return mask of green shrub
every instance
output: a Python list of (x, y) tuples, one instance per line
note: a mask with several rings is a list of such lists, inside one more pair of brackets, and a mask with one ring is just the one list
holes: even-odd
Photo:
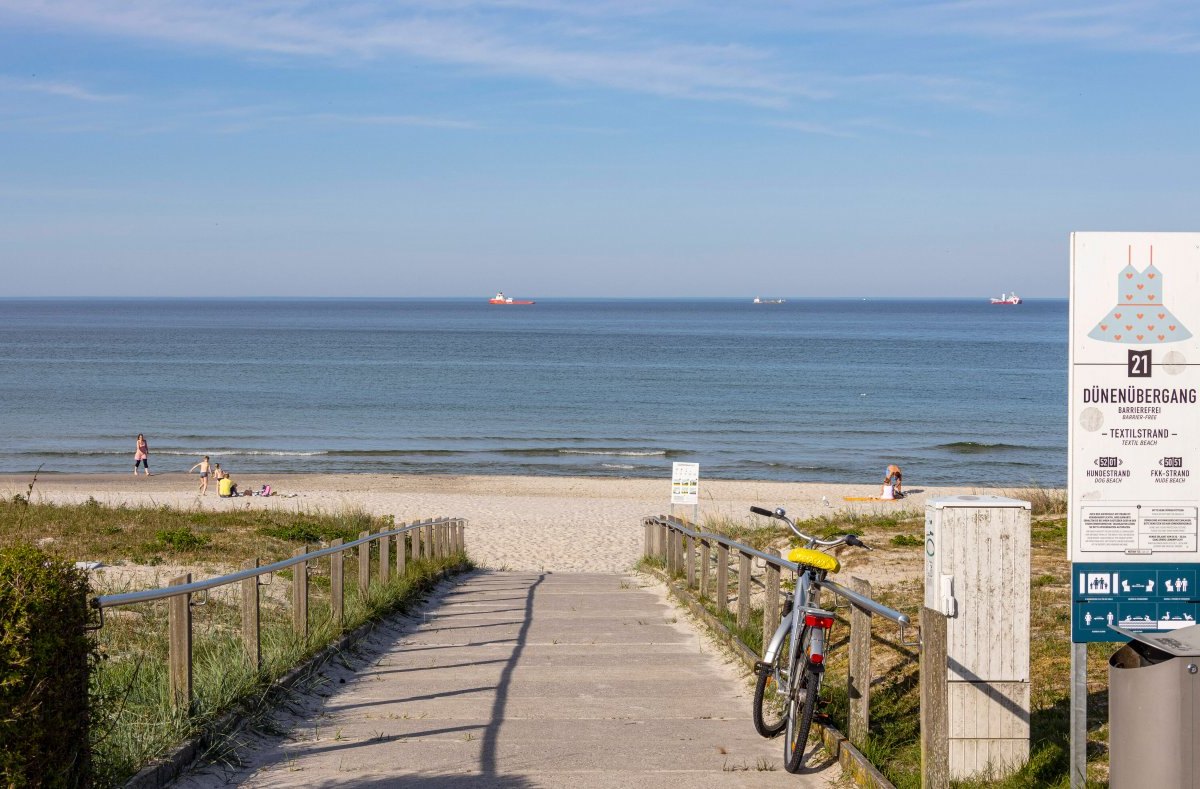
[(88, 701), (89, 673), (97, 652), (87, 632), (87, 573), (30, 545), (18, 544), (0, 549), (0, 786), (76, 787), (90, 784), (90, 762), (88, 744)]
[(338, 526), (330, 524), (320, 524), (308, 522), (300, 522), (293, 524), (279, 525), (261, 528), (259, 532), (264, 535), (289, 542), (308, 544), (331, 541), (340, 538), (346, 541), (357, 539), (358, 531), (371, 529), (373, 524), (369, 522), (362, 525), (361, 529), (356, 529), (351, 526)]
[(924, 538), (919, 535), (903, 534), (899, 534), (893, 536), (890, 540), (891, 545), (899, 547), (911, 547), (924, 545)]
[(197, 534), (186, 528), (176, 528), (174, 529), (160, 530), (156, 532), (156, 547), (161, 547), (177, 551), (186, 551), (199, 549), (208, 546), (212, 540), (206, 535)]

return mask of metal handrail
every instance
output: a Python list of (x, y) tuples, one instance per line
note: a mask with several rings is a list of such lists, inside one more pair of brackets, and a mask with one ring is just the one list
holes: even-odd
[[(647, 519), (654, 523), (670, 527), (696, 539), (719, 543), (742, 553), (762, 559), (779, 567), (798, 572), (800, 565), (777, 556), (768, 554), (721, 535), (690, 529), (674, 518), (662, 518), (654, 516)], [(822, 580), (821, 586), (842, 597), (856, 606), (894, 622), (904, 628), (912, 623), (907, 615), (828, 580)]]
[(259, 567), (247, 569), (226, 575), (189, 583), (146, 590), (98, 596), (91, 600), (91, 607), (101, 609), (153, 601), (184, 594), (202, 591), (285, 569), (292, 566), (356, 547), (362, 544), (433, 525), (461, 521), (461, 518), (437, 518), (384, 532), (380, 532), (340, 545), (333, 546)]

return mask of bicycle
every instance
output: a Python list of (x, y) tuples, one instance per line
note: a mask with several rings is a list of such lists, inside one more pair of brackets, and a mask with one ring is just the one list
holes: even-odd
[[(753, 721), (758, 734), (769, 738), (777, 736), (786, 729), (784, 748), (786, 771), (796, 773), (802, 769), (805, 761), (805, 749), (814, 714), (824, 669), (824, 648), (835, 614), (809, 604), (816, 598), (827, 573), (840, 570), (840, 560), (815, 548), (847, 545), (872, 550), (855, 535), (847, 534), (826, 541), (800, 532), (782, 507), (772, 511), (752, 505), (751, 511), (756, 514), (781, 520), (805, 543), (805, 547), (791, 549), (786, 558), (798, 566), (794, 592), (785, 592), (781, 622), (764, 652), (763, 659), (755, 664), (756, 684), (753, 702)], [(784, 700), (777, 718), (772, 718), (779, 699)]]

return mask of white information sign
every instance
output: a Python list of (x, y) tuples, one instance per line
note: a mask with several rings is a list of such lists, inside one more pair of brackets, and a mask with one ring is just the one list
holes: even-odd
[(1200, 233), (1074, 233), (1071, 240), (1069, 435), (1070, 556), (1073, 562), (1198, 562), (1198, 509), (1200, 505), (1200, 323)]
[(672, 479), (671, 504), (694, 505), (698, 505), (699, 463), (673, 462)]

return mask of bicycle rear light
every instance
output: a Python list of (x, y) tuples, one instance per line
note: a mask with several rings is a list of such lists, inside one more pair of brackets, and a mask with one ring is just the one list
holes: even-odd
[(812, 614), (806, 614), (805, 619), (805, 625), (812, 627), (818, 627), (828, 629), (832, 627), (834, 620), (832, 617), (825, 617)]
[(823, 664), (823, 655), (818, 653), (814, 653), (809, 656), (810, 662), (814, 664)]

